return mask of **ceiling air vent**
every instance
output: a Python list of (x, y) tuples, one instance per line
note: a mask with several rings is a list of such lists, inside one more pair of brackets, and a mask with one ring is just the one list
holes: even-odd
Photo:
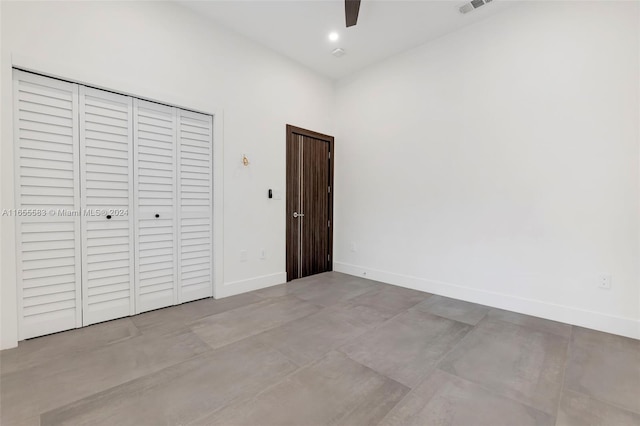
[(459, 8), (459, 11), (463, 14), (465, 14), (474, 10), (492, 1), (493, 0), (473, 0), (470, 2), (465, 4)]
[(332, 55), (339, 58), (346, 54), (346, 52), (341, 48), (337, 48), (332, 51)]

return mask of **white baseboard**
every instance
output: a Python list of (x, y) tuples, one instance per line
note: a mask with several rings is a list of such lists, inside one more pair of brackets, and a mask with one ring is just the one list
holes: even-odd
[(217, 299), (235, 295), (268, 287), (284, 283), (286, 282), (286, 272), (277, 273), (255, 277), (248, 279), (224, 283), (216, 289), (214, 296)]
[(438, 281), (373, 269), (361, 266), (338, 262), (334, 262), (333, 267), (334, 271), (421, 291), (529, 315), (570, 324), (623, 336), (640, 339), (640, 319), (626, 318), (547, 302), (494, 292)]

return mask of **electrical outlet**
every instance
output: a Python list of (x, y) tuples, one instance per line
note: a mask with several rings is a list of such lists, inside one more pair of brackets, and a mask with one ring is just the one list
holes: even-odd
[(242, 262), (246, 262), (248, 259), (248, 254), (246, 250), (241, 250), (240, 253), (240, 261)]
[(610, 275), (600, 275), (598, 283), (598, 287), (602, 289), (611, 289), (612, 285), (612, 276)]
[(266, 258), (266, 251), (263, 247), (260, 251), (260, 258), (261, 260), (265, 260)]

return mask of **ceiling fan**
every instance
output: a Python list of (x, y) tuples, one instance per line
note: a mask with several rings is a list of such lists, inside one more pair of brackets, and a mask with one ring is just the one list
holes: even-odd
[(358, 16), (361, 0), (345, 0), (345, 8), (346, 26), (347, 28), (353, 26), (357, 25)]

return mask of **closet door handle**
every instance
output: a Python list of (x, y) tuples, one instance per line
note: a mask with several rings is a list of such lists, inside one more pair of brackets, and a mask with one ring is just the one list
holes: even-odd
[(294, 218), (303, 217), (304, 217), (304, 214), (299, 214), (301, 213), (294, 212), (293, 215)]
[(155, 218), (159, 218), (161, 216), (159, 214), (155, 214)]

